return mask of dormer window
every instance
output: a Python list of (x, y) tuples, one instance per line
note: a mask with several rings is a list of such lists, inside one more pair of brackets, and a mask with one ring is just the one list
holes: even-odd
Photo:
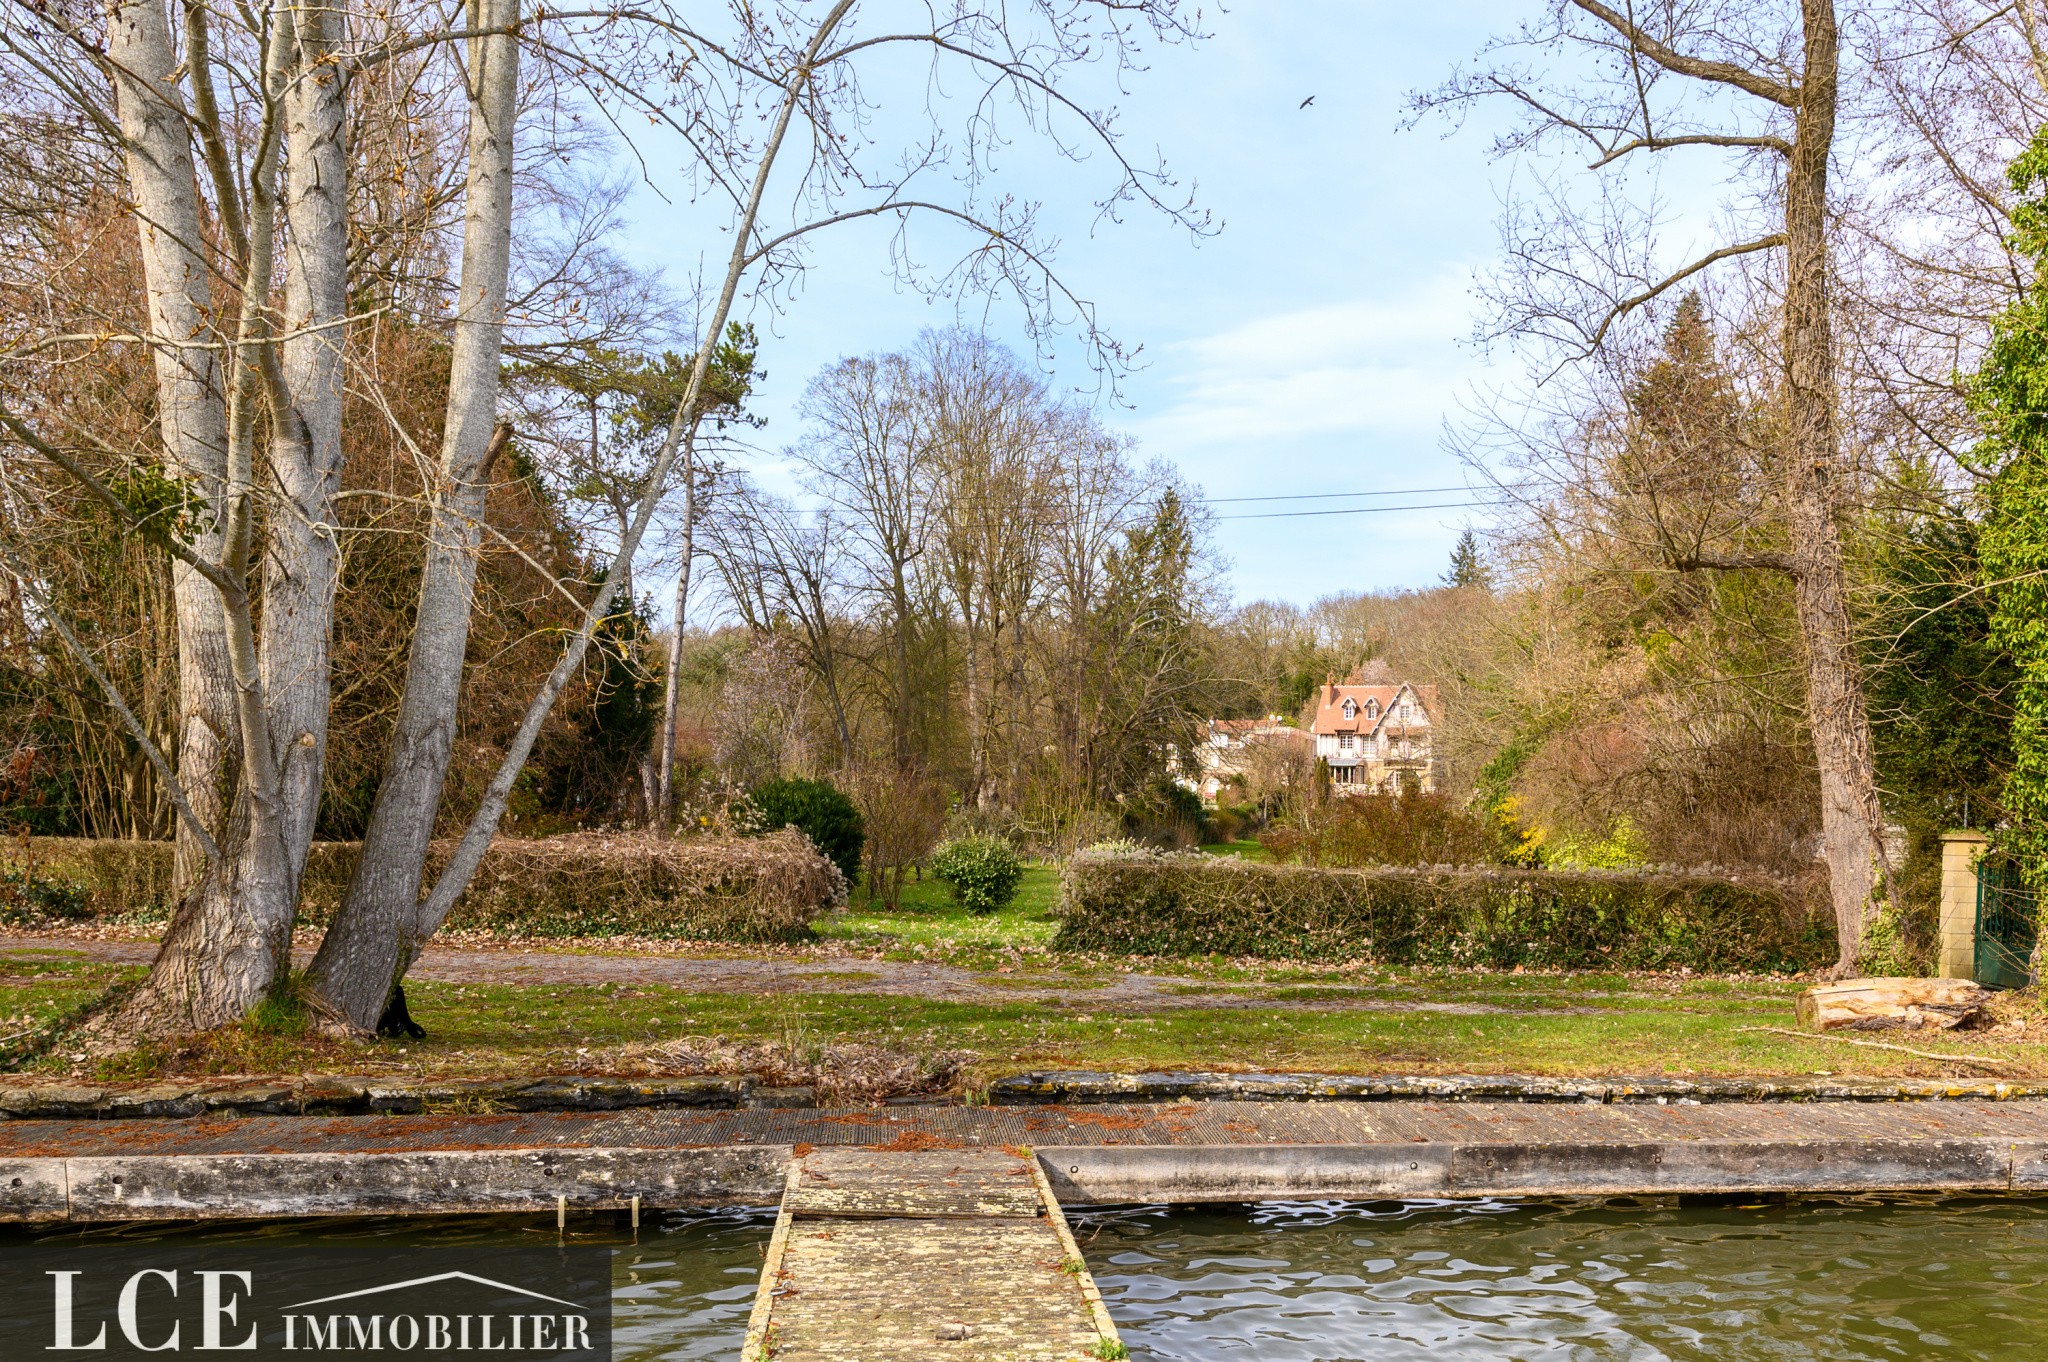
[(1376, 701), (1369, 699), (1366, 703), (1364, 711), (1367, 719), (1370, 720), (1377, 717), (1379, 709)]
[(1351, 698), (1347, 697), (1343, 702), (1341, 708), (1344, 717), (1347, 722), (1354, 721), (1357, 717), (1359, 710), (1357, 703)]

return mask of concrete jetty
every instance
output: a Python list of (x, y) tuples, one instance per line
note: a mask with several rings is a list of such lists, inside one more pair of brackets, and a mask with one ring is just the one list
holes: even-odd
[(928, 1362), (936, 1356), (977, 1362), (1082, 1362), (1124, 1355), (1116, 1331), (1039, 1165), (1022, 1151), (887, 1152), (850, 1147), (809, 1152), (792, 1159), (742, 1353), (747, 1362)]

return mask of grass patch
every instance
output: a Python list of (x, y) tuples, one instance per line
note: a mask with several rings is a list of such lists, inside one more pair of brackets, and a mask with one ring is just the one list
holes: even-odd
[(857, 890), (847, 908), (812, 924), (821, 939), (885, 959), (942, 962), (980, 970), (1014, 969), (1027, 964), (1051, 972), (1061, 972), (1063, 960), (1048, 949), (1058, 925), (1051, 915), (1059, 893), (1058, 869), (1035, 863), (1026, 867), (1015, 899), (1007, 907), (990, 914), (973, 914), (954, 903), (947, 885), (930, 878), (905, 883), (896, 909), (869, 898), (864, 889)]
[[(1966, 1066), (1743, 1028), (1791, 1025), (1791, 999), (1804, 982), (1786, 977), (1464, 970), (1209, 958), (1143, 961), (1052, 952), (1054, 869), (1030, 866), (1015, 904), (986, 918), (955, 908), (944, 884), (911, 883), (895, 911), (864, 899), (818, 924), (846, 966), (811, 975), (782, 993), (715, 993), (641, 982), (590, 984), (408, 982), (410, 1007), (431, 1033), (426, 1041), (341, 1042), (308, 1034), (287, 999), (242, 1025), (189, 1044), (151, 1047), (83, 1065), (62, 1049), (29, 1062), (34, 1074), (141, 1080), (173, 1075), (348, 1073), (426, 1078), (629, 1071), (631, 1049), (681, 1037), (706, 1036), (806, 1053), (833, 1044), (863, 1044), (921, 1056), (968, 1049), (981, 1057), (961, 1081), (965, 1090), (1004, 1074), (1032, 1068), (1317, 1070), (1344, 1073), (1522, 1073), (1536, 1075), (1758, 1075), (1989, 1076)], [(0, 1034), (31, 1032), (67, 1015), (111, 986), (141, 977), (142, 968), (93, 961), (77, 953), (41, 949), (0, 955)], [(946, 1001), (863, 993), (873, 977), (845, 953), (966, 965), (992, 985), (1021, 984), (1062, 994), (1042, 1000)], [(2048, 1077), (2048, 1047), (1981, 1032), (1911, 1037), (1913, 1048), (2009, 1058), (1999, 1076)], [(1176, 1005), (1107, 1007), (1100, 991), (1133, 967), (1164, 974)], [(1359, 1003), (1470, 1003), (1504, 1010), (1485, 1014), (1360, 1008)], [(1202, 993), (1225, 996), (1237, 1006), (1199, 1006)]]
[(1241, 839), (1232, 841), (1202, 844), (1200, 850), (1211, 855), (1228, 856), (1255, 861), (1274, 862), (1275, 858), (1269, 850), (1256, 840)]
[[(800, 1049), (859, 1043), (915, 1055), (967, 1049), (980, 1057), (960, 1082), (967, 1091), (1001, 1074), (1036, 1068), (1315, 1070), (1341, 1072), (1738, 1076), (1812, 1073), (1933, 1076), (1974, 1071), (1901, 1055), (1743, 1029), (1788, 1023), (1789, 1009), (1781, 999), (1707, 991), (1637, 993), (1618, 1006), (1605, 986), (1597, 1009), (1566, 1016), (1554, 1004), (1515, 1014), (1472, 1015), (1328, 1009), (1179, 1008), (1149, 1012), (1097, 1010), (1086, 996), (1061, 1001), (980, 1004), (816, 990), (770, 995), (706, 994), (659, 986), (517, 986), (420, 982), (407, 986), (413, 1010), (431, 1034), (425, 1042), (345, 1042), (285, 1035), (253, 1027), (233, 1028), (186, 1047), (144, 1049), (83, 1070), (102, 1081), (195, 1074), (327, 1072), (442, 1077), (621, 1071), (616, 1049), (696, 1034)], [(1978, 1033), (1914, 1038), (1915, 1048), (2004, 1056), (2011, 1076), (2048, 1074), (2048, 1047), (2007, 1043)], [(1545, 1003), (1574, 996), (1572, 982), (1552, 979)], [(40, 1072), (75, 1072), (60, 1054), (38, 1062)]]
[(72, 952), (37, 951), (0, 956), (0, 1037), (37, 1029), (75, 1010), (118, 982), (140, 977), (142, 968), (94, 961)]

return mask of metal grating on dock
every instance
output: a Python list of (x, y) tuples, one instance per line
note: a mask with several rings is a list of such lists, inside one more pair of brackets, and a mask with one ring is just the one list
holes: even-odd
[(929, 1362), (934, 1356), (984, 1362), (1075, 1362), (1121, 1355), (1115, 1329), (1037, 1164), (1020, 1153), (986, 1151), (902, 1153), (856, 1148), (814, 1150), (792, 1160), (741, 1358), (750, 1362)]

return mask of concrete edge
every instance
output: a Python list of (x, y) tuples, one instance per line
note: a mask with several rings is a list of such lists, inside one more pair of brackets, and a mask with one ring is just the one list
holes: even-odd
[[(1028, 1071), (994, 1080), (986, 1098), (992, 1105), (1223, 1100), (1481, 1101), (1595, 1103), (2001, 1100), (2048, 1099), (2048, 1081), (1977, 1080), (1971, 1081), (1785, 1077), (1706, 1079), (1655, 1077), (1552, 1078), (1523, 1075), (1341, 1075), (1306, 1073)], [(133, 1086), (47, 1084), (0, 1088), (0, 1119), (40, 1120), (182, 1118), (251, 1115), (325, 1116), (385, 1114), (596, 1111), (673, 1107), (708, 1109), (810, 1108), (818, 1105), (814, 1088), (768, 1086), (749, 1074), (640, 1079), (565, 1075), (517, 1079), (455, 1080), (413, 1083), (341, 1076), (289, 1082), (166, 1082)]]
[(1649, 1196), (1695, 1194), (1839, 1194), (1912, 1192), (2034, 1194), (2048, 1189), (2048, 1141), (1963, 1140), (1679, 1141), (1636, 1143), (1169, 1146), (1044, 1146), (1035, 1150), (1062, 1205), (1247, 1202), (1266, 1200)]
[(1579, 1079), (1515, 1075), (1363, 1076), (1304, 1073), (1149, 1072), (1129, 1074), (1100, 1071), (1067, 1070), (1018, 1073), (991, 1083), (988, 1096), (991, 1106), (1196, 1101), (1406, 1100), (1559, 1103), (1657, 1103), (1988, 1100), (2035, 1100), (2048, 1098), (2048, 1081), (1876, 1079), (1789, 1077), (1734, 1078), (1610, 1077)]
[(0, 1088), (0, 1119), (101, 1119), (186, 1118), (211, 1115), (311, 1115), (417, 1114), (435, 1110), (523, 1112), (616, 1110), (662, 1106), (719, 1109), (814, 1106), (813, 1088), (772, 1087), (747, 1074), (665, 1078), (620, 1078), (567, 1075), (528, 1078), (410, 1082), (340, 1076), (289, 1082), (164, 1082), (135, 1086), (49, 1084)]
[(636, 1200), (645, 1209), (774, 1204), (792, 1153), (790, 1145), (762, 1145), (674, 1149), (566, 1148), (406, 1152), (107, 1156), (0, 1161), (0, 1221), (94, 1221), (275, 1218), (335, 1215), (539, 1213), (565, 1206), (581, 1210), (629, 1210)]
[[(1033, 1150), (1053, 1199), (1066, 1206), (1142, 1203), (1250, 1202), (1263, 1200), (1657, 1196), (1687, 1194), (2048, 1193), (2048, 1140), (1971, 1139), (1695, 1140), (1530, 1143), (1422, 1142), (1345, 1145), (1041, 1146)], [(587, 1211), (697, 1208), (776, 1205), (797, 1157), (794, 1145), (755, 1145), (685, 1149), (571, 1148), (332, 1154), (149, 1155), (0, 1161), (0, 1221), (84, 1222), (482, 1213), (544, 1214), (559, 1207)]]

